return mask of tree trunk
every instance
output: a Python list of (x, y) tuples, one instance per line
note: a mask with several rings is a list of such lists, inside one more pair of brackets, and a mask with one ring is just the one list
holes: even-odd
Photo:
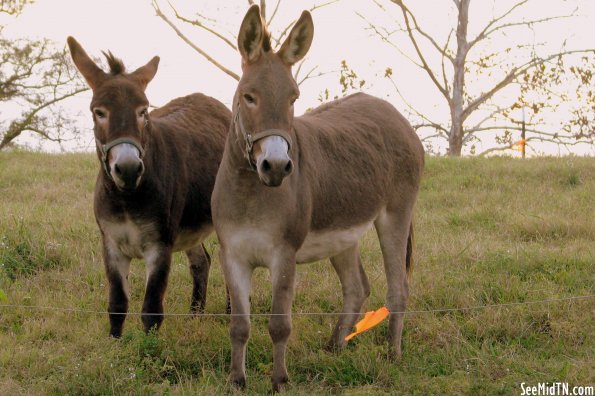
[(468, 13), (470, 0), (461, 0), (458, 4), (458, 22), (456, 34), (457, 40), (457, 52), (453, 63), (454, 71), (454, 76), (452, 94), (452, 100), (450, 104), (451, 118), (451, 128), (449, 132), (449, 143), (448, 156), (461, 156), (463, 141), (463, 113), (465, 82), (465, 66), (466, 58), (469, 48), (467, 37)]
[(453, 118), (453, 122), (450, 129), (449, 134), (449, 141), (448, 156), (461, 156), (463, 141), (463, 128), (462, 123), (458, 122), (454, 123), (454, 116)]

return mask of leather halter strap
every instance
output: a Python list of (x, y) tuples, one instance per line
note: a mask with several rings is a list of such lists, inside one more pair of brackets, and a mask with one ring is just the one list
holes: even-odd
[(139, 158), (142, 160), (144, 156), (144, 149), (139, 144), (139, 143), (132, 139), (124, 137), (118, 138), (106, 144), (102, 144), (97, 139), (96, 141), (101, 153), (101, 159), (104, 170), (109, 178), (111, 179), (112, 177), (109, 171), (108, 155), (110, 150), (114, 147), (121, 144), (129, 144), (135, 147), (139, 152)]
[(251, 170), (256, 171), (256, 166), (252, 158), (252, 154), (254, 143), (266, 137), (273, 136), (278, 136), (283, 138), (288, 143), (288, 149), (290, 149), (292, 144), (291, 136), (285, 131), (280, 129), (269, 129), (253, 133), (246, 130), (240, 116), (239, 105), (234, 118), (234, 123), (236, 128), (239, 127), (240, 132), (244, 139), (245, 143), (245, 148), (244, 155), (248, 162)]

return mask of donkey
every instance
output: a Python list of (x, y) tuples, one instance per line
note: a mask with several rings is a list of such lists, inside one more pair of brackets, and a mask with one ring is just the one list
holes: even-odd
[(269, 36), (257, 5), (252, 5), (242, 22), (238, 37), (243, 73), (233, 100), (233, 118), (212, 196), (213, 220), (220, 243), (220, 259), (230, 293), (232, 315), (230, 332), (232, 351), (230, 380), (237, 386), (245, 387), (245, 357), (250, 328), (250, 293), (252, 272), (256, 266), (269, 268), (272, 281), (272, 313), (268, 328), (273, 344), (272, 387), (276, 392), (288, 379), (285, 361), (286, 346), (291, 330), (291, 308), (295, 285), (296, 263), (306, 263), (329, 258), (341, 281), (344, 304), (342, 312), (328, 344), (329, 349), (341, 349), (371, 289), (360, 259), (358, 241), (374, 223), (381, 244), (388, 287), (387, 304), (391, 314), (389, 320), (389, 346), (396, 357), (400, 357), (403, 319), (408, 293), (408, 272), (412, 264), (412, 214), (424, 165), (424, 150), (412, 127), (394, 107), (385, 101), (360, 93), (329, 103), (294, 119), (293, 104), (300, 94), (290, 68), (305, 56), (313, 40), (313, 22), (309, 12), (304, 11), (277, 53), (272, 50)]
[(109, 284), (109, 303), (110, 335), (117, 338), (121, 336), (128, 306), (128, 277), (131, 258), (144, 258), (146, 262), (146, 286), (142, 315), (145, 332), (160, 327), (163, 320), (163, 301), (170, 269), (172, 252), (184, 250), (188, 257), (193, 283), (191, 306), (193, 312), (202, 311), (205, 305), (210, 258), (202, 243), (213, 230), (210, 202), (216, 174), (231, 121), (231, 112), (219, 101), (201, 94), (195, 94), (175, 99), (164, 106), (148, 113), (149, 104), (144, 91), (157, 72), (159, 57), (155, 57), (145, 65), (130, 73), (126, 73), (123, 63), (109, 52), (105, 55), (111, 71), (107, 74), (99, 68), (74, 38), (68, 36), (67, 40), (74, 63), (93, 91), (93, 95), (90, 107), (93, 115), (96, 150), (101, 166), (96, 182), (94, 200), (94, 212), (102, 236), (104, 264)]

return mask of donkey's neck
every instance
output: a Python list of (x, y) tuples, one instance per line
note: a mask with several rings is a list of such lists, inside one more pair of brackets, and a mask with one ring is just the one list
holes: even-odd
[(227, 165), (232, 169), (239, 171), (244, 171), (253, 173), (257, 179), (256, 172), (252, 167), (246, 153), (246, 144), (245, 137), (242, 135), (233, 119), (232, 120), (226, 143), (226, 150), (228, 154), (225, 159), (227, 160)]

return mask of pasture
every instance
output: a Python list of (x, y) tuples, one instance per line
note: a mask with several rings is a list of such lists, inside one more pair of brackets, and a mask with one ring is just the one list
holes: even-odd
[[(524, 160), (505, 158), (426, 158), (426, 169), (416, 211), (416, 255), (409, 309), (416, 311), (520, 302), (595, 294), (595, 161), (591, 158), (540, 158)], [(595, 374), (595, 300), (590, 299), (435, 313), (417, 313), (406, 316), (402, 362), (393, 364), (386, 355), (386, 323), (352, 340), (340, 355), (322, 351), (336, 318), (331, 316), (299, 316), (299, 312), (337, 312), (341, 303), (340, 284), (328, 261), (298, 267), (293, 326), (287, 360), (291, 383), (285, 390), (290, 394), (520, 394), (520, 384), (561, 381), (574, 385), (592, 385)], [(228, 317), (166, 317), (159, 335), (144, 335), (140, 318), (129, 314), (121, 340), (108, 339), (108, 315), (85, 312), (0, 307), (0, 395), (31, 394), (216, 394), (234, 391), (227, 382), (230, 360)], [(55, 155), (25, 152), (0, 153), (0, 304), (46, 306), (103, 312), (108, 303), (98, 230), (92, 212), (93, 185), (100, 166), (94, 154)], [(247, 351), (247, 394), (269, 392), (272, 351), (265, 317), (254, 317)], [(378, 241), (373, 230), (362, 241), (362, 258), (373, 291), (365, 307), (366, 311), (383, 306), (386, 287)], [(165, 305), (166, 313), (189, 312), (191, 282), (185, 256), (175, 254)], [(206, 308), (206, 313), (225, 313), (225, 288), (219, 263), (217, 239), (212, 235), (206, 245), (213, 259)], [(267, 313), (270, 309), (270, 282), (265, 270), (257, 270), (253, 279), (252, 313)], [(135, 260), (131, 268), (131, 312), (141, 311), (145, 272), (144, 265)]]

